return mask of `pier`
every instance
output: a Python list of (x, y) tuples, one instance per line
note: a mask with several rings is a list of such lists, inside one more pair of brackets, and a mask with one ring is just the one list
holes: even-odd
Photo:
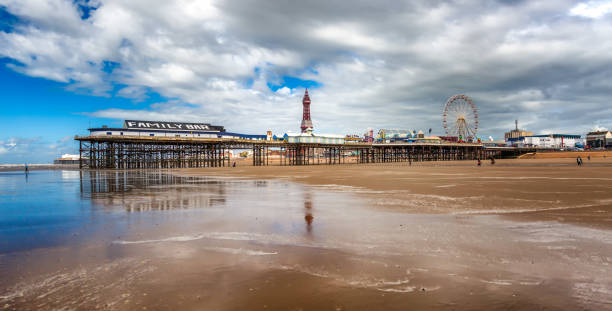
[[(252, 166), (279, 165), (283, 166), (304, 165), (325, 165), (404, 162), (435, 161), (470, 160), (516, 156), (532, 150), (520, 150), (516, 148), (486, 148), (482, 144), (468, 143), (359, 143), (331, 144), (309, 143), (289, 143), (277, 140), (257, 140), (226, 138), (160, 137), (134, 136), (97, 135), (95, 136), (78, 136), (74, 138), (79, 142), (80, 168), (99, 169), (131, 169), (176, 168), (225, 167), (232, 165), (229, 154), (230, 150), (252, 150)], [(271, 151), (277, 151), (275, 157), (271, 156)]]

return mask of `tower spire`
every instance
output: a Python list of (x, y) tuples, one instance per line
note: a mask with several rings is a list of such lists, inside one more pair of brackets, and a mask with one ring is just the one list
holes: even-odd
[(302, 133), (306, 132), (308, 128), (312, 129), (313, 127), (310, 114), (310, 103), (311, 103), (308, 92), (308, 90), (306, 87), (305, 91), (302, 103), (303, 103), (303, 117), (301, 125), (301, 131)]

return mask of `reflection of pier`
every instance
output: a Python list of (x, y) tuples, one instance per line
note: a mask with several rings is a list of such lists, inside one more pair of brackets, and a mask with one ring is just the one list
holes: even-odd
[[(229, 151), (236, 149), (251, 149), (253, 153), (253, 166), (282, 165), (307, 165), (320, 164), (324, 165), (352, 163), (380, 163), (403, 162), (465, 160), (485, 159), (491, 157), (515, 156), (528, 151), (515, 148), (485, 148), (480, 144), (458, 143), (393, 143), (382, 144), (362, 143), (331, 144), (301, 143), (287, 143), (280, 141), (257, 141), (241, 139), (223, 139), (199, 138), (93, 136), (75, 138), (80, 141), (80, 167), (96, 169), (102, 168), (115, 169), (173, 168), (219, 167), (231, 166)], [(279, 150), (280, 155), (274, 163), (270, 161), (270, 147)]]
[(157, 171), (91, 171), (81, 171), (81, 195), (100, 205), (109, 207), (118, 206), (124, 207), (127, 211), (132, 212), (152, 210), (169, 210), (199, 208), (222, 206), (226, 203), (226, 191), (227, 183), (223, 181), (189, 177), (179, 177)]

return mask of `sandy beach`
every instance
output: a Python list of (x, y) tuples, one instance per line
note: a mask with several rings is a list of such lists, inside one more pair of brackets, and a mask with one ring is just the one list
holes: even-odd
[[(574, 157), (545, 159), (498, 159), (494, 165), (484, 160), (479, 168), (474, 161), (433, 162), (357, 165), (271, 167), (249, 167), (178, 170), (176, 174), (183, 176), (226, 176), (256, 179), (275, 179), (284, 180), (355, 193), (377, 207), (394, 208), (403, 212), (416, 213), (487, 214), (518, 214), (572, 222), (587, 225), (597, 225), (612, 228), (612, 158), (593, 157), (588, 161), (585, 155), (583, 166), (577, 167)], [(595, 213), (588, 212), (594, 209), (599, 211)]]
[(20, 174), (5, 173), (2, 203), (10, 208), (20, 191), (28, 204), (17, 204), (5, 214), (16, 213), (29, 205), (43, 210), (48, 204), (28, 195), (33, 191), (47, 197), (52, 194), (53, 210), (77, 205), (74, 225), (11, 222), (2, 233), (0, 265), (0, 308), (7, 310), (65, 309), (72, 310), (169, 310), (509, 310), (612, 310), (612, 159), (594, 157), (579, 168), (573, 158), (498, 160), (495, 166), (486, 161), (479, 168), (474, 161), (287, 167), (236, 167), (155, 171), (35, 171), (25, 181)]

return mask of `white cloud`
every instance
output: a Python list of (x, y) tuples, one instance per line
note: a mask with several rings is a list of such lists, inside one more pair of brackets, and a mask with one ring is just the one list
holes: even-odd
[(291, 94), (291, 89), (287, 87), (283, 87), (276, 90), (276, 92), (277, 94), (282, 95), (287, 95)]
[[(398, 1), (377, 5), (365, 0), (338, 2), (234, 1), (98, 0), (89, 18), (83, 20), (77, 6), (70, 0), (0, 0), (0, 6), (25, 21), (10, 32), (0, 32), (0, 55), (17, 61), (10, 67), (24, 74), (64, 82), (72, 89), (88, 90), (97, 95), (108, 95), (115, 85), (123, 85), (116, 95), (142, 101), (150, 90), (172, 99), (137, 111), (132, 106), (94, 111), (92, 115), (111, 118), (141, 118), (204, 121), (225, 125), (229, 130), (261, 133), (269, 128), (278, 133), (299, 128), (302, 87), (284, 86), (275, 91), (268, 89), (268, 83), (279, 85), (283, 75), (318, 81), (321, 86), (310, 91), (315, 129), (324, 132), (361, 132), (368, 127), (432, 128), (440, 133), (442, 106), (448, 97), (458, 93), (471, 94), (481, 112), (482, 135), (499, 137), (517, 118), (531, 130), (558, 128), (564, 132), (583, 131), (591, 127), (594, 118), (603, 123), (612, 122), (608, 105), (612, 80), (612, 40), (612, 22), (604, 18), (610, 2), (585, 2), (578, 5), (569, 0), (545, 1), (502, 1), (468, 0), (460, 6), (441, 1)], [(586, 20), (568, 16), (573, 15), (594, 17)], [(110, 62), (118, 65), (111, 70), (106, 66)]]
[(570, 10), (570, 15), (596, 19), (603, 17), (603, 16), (612, 12), (612, 1), (589, 1), (587, 2), (579, 3)]
[(353, 48), (371, 50), (377, 51), (389, 49), (390, 43), (384, 41), (382, 37), (375, 34), (371, 35), (364, 34), (363, 30), (360, 30), (358, 25), (344, 23), (340, 24), (326, 25), (322, 27), (314, 29), (312, 32), (312, 37), (335, 44), (345, 45), (348, 50)]
[(0, 154), (4, 154), (17, 151), (20, 147), (24, 145), (27, 145), (36, 139), (30, 140), (12, 137), (13, 138), (10, 138), (6, 141), (0, 141)]
[(128, 86), (122, 88), (117, 92), (117, 96), (125, 97), (134, 99), (138, 101), (142, 101), (147, 98), (147, 90), (145, 87), (139, 86)]
[(597, 125), (596, 125), (590, 130), (595, 131), (606, 131), (609, 130), (605, 127)]

